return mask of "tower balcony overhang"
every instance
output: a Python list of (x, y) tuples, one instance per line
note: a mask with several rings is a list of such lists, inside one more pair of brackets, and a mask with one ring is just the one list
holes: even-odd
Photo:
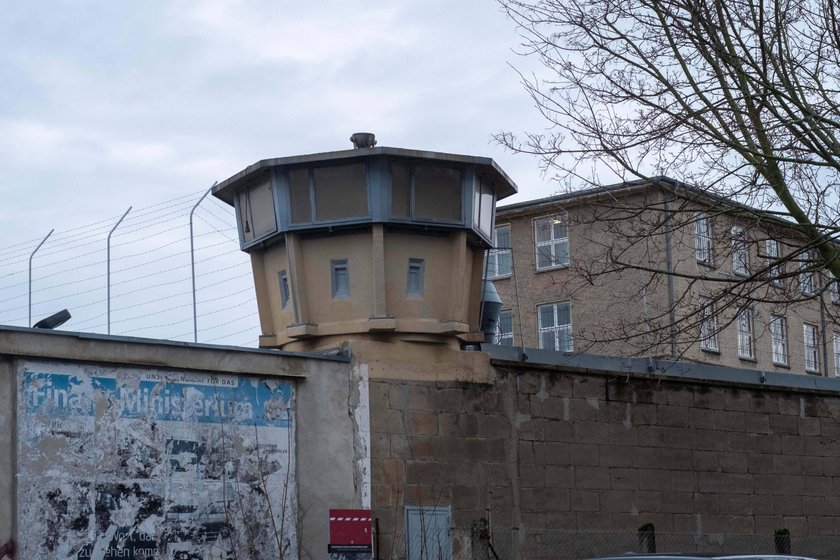
[(374, 147), (261, 160), (218, 184), (213, 190), (213, 195), (235, 207), (241, 249), (247, 251), (273, 244), (288, 232), (327, 231), (381, 223), (428, 230), (468, 230), (479, 244), (488, 248), (491, 244), (496, 201), (517, 193), (517, 187), (502, 169), (490, 158), (386, 147)]

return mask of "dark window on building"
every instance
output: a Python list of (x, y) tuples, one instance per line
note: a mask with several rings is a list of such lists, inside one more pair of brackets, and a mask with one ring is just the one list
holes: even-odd
[(289, 190), (291, 210), (291, 222), (296, 224), (299, 223), (308, 223), (312, 222), (312, 215), (309, 182), (309, 170), (305, 169), (293, 169), (288, 172)]
[(461, 222), (462, 218), (462, 189), (461, 172), (457, 169), (419, 165), (414, 167), (414, 206), (415, 218), (421, 220)]
[(313, 169), (315, 196), (315, 209), (317, 221), (328, 221), (359, 217), (365, 217), (369, 215), (365, 165), (359, 163), (350, 165), (319, 167)]
[(425, 267), (423, 259), (418, 259), (412, 258), (409, 259), (407, 277), (407, 294), (409, 297), (422, 298), (423, 296), (424, 284), (424, 275)]
[(501, 311), (497, 328), (497, 344), (504, 346), (513, 346), (513, 336), (512, 313), (511, 311)]
[(332, 295), (332, 299), (346, 299), (350, 297), (348, 260), (344, 259), (342, 260), (335, 260), (331, 261)]
[(391, 216), (399, 218), (410, 218), (410, 169), (407, 165), (397, 164), (391, 164), (391, 183), (392, 187), (391, 194)]
[(290, 300), (290, 295), (288, 279), (286, 271), (284, 270), (279, 272), (279, 283), (281, 300), (281, 304), (282, 308), (287, 308)]

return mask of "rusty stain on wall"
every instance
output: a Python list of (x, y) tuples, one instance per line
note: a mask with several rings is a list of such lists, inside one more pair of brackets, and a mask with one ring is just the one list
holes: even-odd
[(297, 518), (294, 439), (294, 386), (289, 382), (253, 377), (147, 369), (27, 362), (20, 367), (18, 389), (18, 513), (21, 528), (19, 548), (23, 558), (109, 559), (207, 559), (293, 557), (296, 550)]

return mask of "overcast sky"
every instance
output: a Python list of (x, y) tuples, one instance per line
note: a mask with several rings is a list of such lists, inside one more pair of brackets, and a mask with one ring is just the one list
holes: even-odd
[[(541, 176), (535, 158), (508, 153), (490, 140), (494, 131), (538, 130), (544, 126), (511, 65), (528, 72), (530, 62), (511, 52), (518, 44), (516, 29), (492, 0), (390, 2), (214, 0), (125, 2), (64, 1), (7, 3), (0, 14), (0, 223), (0, 298), (3, 302), (3, 248), (14, 246), (30, 251), (52, 227), (57, 231), (43, 248), (45, 252), (64, 232), (105, 220), (109, 227), (130, 205), (139, 210), (180, 197), (186, 202), (183, 223), (199, 192), (260, 159), (349, 148), (349, 136), (356, 131), (374, 131), (380, 145), (493, 157), (519, 186), (518, 200), (551, 195), (557, 188)], [(27, 266), (16, 258), (16, 270)]]

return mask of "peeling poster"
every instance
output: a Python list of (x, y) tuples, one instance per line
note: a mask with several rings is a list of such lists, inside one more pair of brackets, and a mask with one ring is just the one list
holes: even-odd
[(21, 558), (82, 559), (106, 560), (117, 559), (227, 560), (296, 557), (297, 514), (294, 454), (294, 387), (289, 381), (244, 376), (47, 362), (26, 362), (18, 371), (18, 485), (19, 553)]

